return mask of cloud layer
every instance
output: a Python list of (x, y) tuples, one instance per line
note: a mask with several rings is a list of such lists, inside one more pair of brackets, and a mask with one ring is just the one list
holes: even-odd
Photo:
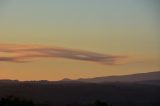
[(103, 64), (108, 65), (117, 64), (125, 56), (116, 56), (105, 54), (104, 54), (93, 52), (81, 50), (71, 49), (56, 47), (45, 46), (39, 45), (29, 45), (11, 44), (0, 44), (0, 62), (29, 62), (34, 61), (38, 59), (45, 58), (51, 58), (49, 59), (60, 58), (69, 59), (83, 61), (94, 62)]

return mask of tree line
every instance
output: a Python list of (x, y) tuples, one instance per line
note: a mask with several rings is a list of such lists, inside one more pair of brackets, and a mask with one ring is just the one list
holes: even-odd
[[(0, 100), (0, 106), (56, 106), (56, 105), (42, 104), (37, 104), (35, 103), (31, 100), (22, 99), (17, 97), (9, 96), (8, 97), (2, 98)], [(99, 100), (96, 101), (94, 103), (90, 104), (67, 104), (64, 106), (112, 106), (107, 103)]]

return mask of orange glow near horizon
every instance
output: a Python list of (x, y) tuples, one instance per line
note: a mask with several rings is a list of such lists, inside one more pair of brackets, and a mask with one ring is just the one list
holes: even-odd
[(30, 0), (23, 1), (16, 0), (14, 1), (5, 1), (0, 4), (0, 47), (0, 79), (36, 80), (59, 80), (65, 78), (77, 79), (80, 78), (87, 78), (103, 76), (118, 75), (146, 72), (156, 71), (160, 70), (160, 55), (159, 38), (160, 32), (158, 22), (159, 22), (158, 13), (160, 9), (158, 3), (155, 1), (144, 1), (134, 0), (122, 2), (123, 1), (102, 0), (84, 1), (78, 0), (76, 1), (72, 0), (69, 2), (65, 0), (48, 1)]

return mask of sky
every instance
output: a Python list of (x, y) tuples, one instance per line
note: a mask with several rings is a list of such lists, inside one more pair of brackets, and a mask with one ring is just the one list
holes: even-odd
[(160, 51), (159, 38), (160, 32), (159, 28), (160, 16), (159, 12), (160, 10), (160, 2), (157, 0), (1, 0), (0, 3), (0, 79), (34, 80), (59, 80), (65, 78), (75, 79), (82, 78), (88, 78), (104, 76), (129, 74), (156, 71), (160, 70)]

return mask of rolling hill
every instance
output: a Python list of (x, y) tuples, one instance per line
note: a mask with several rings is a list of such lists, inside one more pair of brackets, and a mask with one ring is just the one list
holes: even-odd
[[(105, 101), (106, 102), (112, 104), (112, 106), (160, 106), (160, 87), (159, 83), (160, 81), (158, 75), (159, 77), (160, 72), (152, 72), (148, 73), (144, 73), (131, 75), (118, 76), (106, 77), (102, 77), (90, 79), (73, 80), (65, 79), (61, 81), (28, 81), (6, 80), (1, 80), (0, 83), (0, 98), (12, 95), (13, 96), (21, 98), (30, 99), (36, 102), (37, 103), (45, 103), (50, 104), (56, 106), (64, 106), (67, 104), (85, 104), (92, 103), (97, 100)], [(75, 106), (79, 106), (77, 105), (72, 105)]]

